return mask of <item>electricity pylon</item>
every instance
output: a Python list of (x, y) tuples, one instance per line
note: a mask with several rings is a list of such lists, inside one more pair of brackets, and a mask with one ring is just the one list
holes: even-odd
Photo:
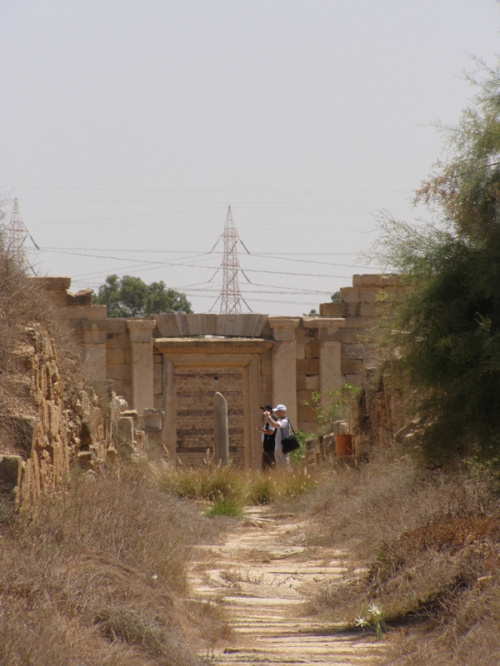
[(238, 275), (240, 268), (237, 252), (237, 245), (239, 238), (232, 215), (231, 206), (228, 209), (224, 230), (221, 236), (224, 244), (224, 249), (221, 267), (223, 271), (223, 283), (220, 298), (221, 302), (220, 309), (220, 314), (237, 314), (241, 313), (241, 293), (239, 288)]
[(13, 204), (11, 215), (8, 223), (3, 228), (6, 248), (11, 256), (15, 257), (16, 259), (23, 268), (29, 268), (34, 275), (37, 273), (27, 258), (24, 246), (26, 239), (29, 237), (36, 249), (40, 249), (32, 237), (22, 220), (17, 197), (15, 198)]

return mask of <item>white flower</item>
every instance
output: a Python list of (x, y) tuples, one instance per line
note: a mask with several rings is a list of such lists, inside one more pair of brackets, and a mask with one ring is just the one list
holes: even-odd
[(376, 617), (380, 617), (382, 615), (382, 611), (374, 604), (372, 604), (369, 608), (369, 613)]
[(356, 626), (360, 626), (361, 627), (366, 626), (368, 625), (368, 621), (363, 617), (359, 617), (357, 618), (356, 619)]

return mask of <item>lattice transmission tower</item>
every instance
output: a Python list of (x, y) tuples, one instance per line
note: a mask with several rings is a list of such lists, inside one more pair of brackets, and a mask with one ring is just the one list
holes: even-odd
[(32, 273), (36, 276), (36, 272), (27, 257), (25, 249), (25, 241), (29, 237), (36, 249), (40, 249), (32, 237), (22, 220), (19, 207), (18, 199), (15, 197), (9, 221), (3, 227), (6, 248), (11, 256), (15, 257), (21, 266), (25, 269), (30, 269)]
[(224, 245), (223, 256), (221, 266), (223, 273), (223, 282), (220, 297), (221, 304), (220, 309), (220, 314), (237, 314), (241, 313), (241, 293), (239, 288), (238, 275), (240, 268), (237, 252), (237, 246), (239, 238), (232, 215), (231, 206), (228, 206), (228, 210), (224, 230), (221, 236)]

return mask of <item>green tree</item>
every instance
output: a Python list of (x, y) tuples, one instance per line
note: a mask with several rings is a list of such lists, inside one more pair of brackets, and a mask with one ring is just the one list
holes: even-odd
[(401, 353), (401, 364), (417, 396), (417, 406), (424, 428), (423, 445), (428, 456), (443, 459), (465, 454), (500, 460), (500, 69), (491, 69), (480, 63), (474, 77), (469, 78), (477, 88), (477, 93), (470, 107), (465, 110), (457, 127), (442, 128), (448, 141), (449, 155), (447, 162), (438, 162), (434, 170), (418, 191), (416, 200), (431, 209), (433, 222), (416, 226), (386, 216), (381, 221), (381, 234), (378, 244), (378, 255), (403, 275), (408, 286), (408, 294), (396, 312), (397, 320), (391, 342)]
[(140, 317), (146, 317), (151, 314), (170, 313), (174, 312), (183, 313), (192, 313), (191, 305), (184, 294), (173, 289), (167, 289), (163, 281), (152, 283), (148, 285), (140, 278), (127, 275), (120, 279), (116, 274), (106, 277), (106, 283), (99, 288), (98, 293), (94, 299), (94, 303), (108, 306), (108, 317), (123, 317), (127, 318)]

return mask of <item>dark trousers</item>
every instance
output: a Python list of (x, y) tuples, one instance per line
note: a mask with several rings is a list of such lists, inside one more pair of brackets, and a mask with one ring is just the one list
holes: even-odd
[(271, 452), (263, 451), (262, 458), (262, 468), (263, 470), (267, 469), (274, 468), (276, 464), (274, 452), (275, 451)]

